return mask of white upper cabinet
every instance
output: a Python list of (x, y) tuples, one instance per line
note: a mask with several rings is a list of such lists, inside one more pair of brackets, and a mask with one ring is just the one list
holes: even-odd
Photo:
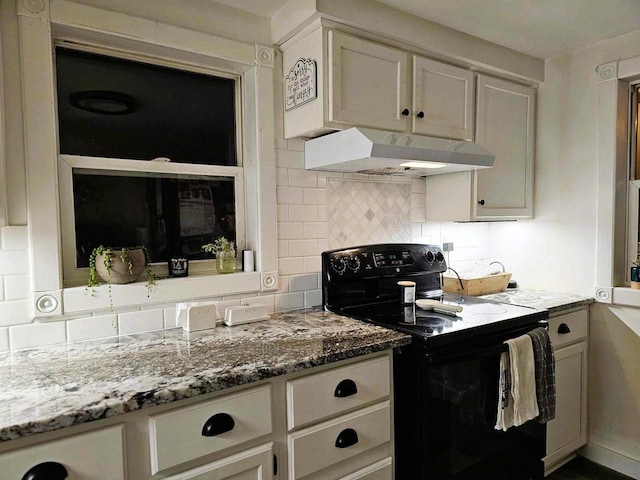
[(476, 108), (476, 141), (496, 156), (494, 166), (490, 169), (427, 177), (426, 210), (428, 221), (478, 221), (527, 219), (533, 217), (533, 186), (535, 103), (535, 89), (511, 82), (478, 74), (477, 79)]
[(474, 82), (473, 72), (457, 67), (417, 56), (413, 56), (413, 72), (412, 133), (430, 135), (447, 138), (465, 140), (473, 140), (474, 88)]
[(476, 197), (478, 201), (476, 217), (498, 217), (531, 218), (533, 214), (533, 171), (535, 104), (535, 89), (499, 79), (478, 75), (477, 82), (477, 120), (476, 141), (497, 156), (493, 168), (477, 172)]
[[(473, 72), (418, 56), (412, 55), (407, 52), (325, 28), (320, 27), (306, 35), (295, 38), (283, 45), (283, 70), (285, 103), (284, 126), (285, 138), (312, 137), (332, 131), (357, 126), (464, 140), (473, 140)], [(307, 75), (298, 75), (302, 68)], [(316, 69), (311, 74), (305, 68)]]
[(404, 131), (407, 127), (407, 119), (410, 114), (407, 98), (407, 80), (408, 54), (398, 50), (363, 40), (334, 31), (328, 31), (328, 63), (329, 103), (328, 120), (332, 122), (398, 131)]

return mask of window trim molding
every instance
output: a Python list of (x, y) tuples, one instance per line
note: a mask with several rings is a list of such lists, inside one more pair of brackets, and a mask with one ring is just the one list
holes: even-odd
[(273, 93), (274, 89), (274, 51), (268, 46), (249, 44), (121, 13), (79, 4), (66, 0), (44, 0), (36, 4), (17, 0), (17, 8), (21, 55), (27, 183), (30, 272), (34, 317), (47, 317), (108, 308), (103, 299), (89, 295), (84, 287), (63, 288), (61, 221), (57, 180), (58, 156), (55, 103), (54, 45), (60, 41), (80, 42), (90, 47), (104, 47), (125, 52), (142, 52), (150, 58), (161, 57), (172, 61), (239, 74), (241, 78), (242, 102), (241, 114), (243, 135), (242, 156), (244, 172), (246, 237), (247, 247), (256, 251), (256, 272), (162, 280), (157, 287), (157, 298), (147, 296), (143, 283), (126, 286), (114, 290), (113, 307), (136, 307), (144, 304), (277, 290), (276, 179)]
[(630, 233), (628, 203), (635, 193), (631, 191), (629, 179), (629, 86), (640, 79), (640, 56), (628, 59), (618, 60), (597, 66), (599, 112), (598, 125), (599, 143), (597, 225), (596, 233), (597, 241), (596, 276), (595, 299), (602, 303), (640, 306), (640, 291), (624, 286), (629, 268), (627, 243)]

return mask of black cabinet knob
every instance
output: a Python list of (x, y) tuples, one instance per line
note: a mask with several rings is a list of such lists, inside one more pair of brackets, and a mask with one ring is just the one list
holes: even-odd
[(33, 467), (25, 473), (21, 480), (63, 480), (68, 477), (68, 473), (65, 467), (61, 464), (57, 462), (44, 462)]
[(354, 445), (358, 443), (358, 436), (356, 431), (350, 428), (349, 428), (342, 431), (338, 436), (334, 445), (338, 448), (347, 448)]
[(421, 111), (419, 112), (418, 112), (416, 116), (419, 118), (422, 118), (420, 119), (424, 118), (424, 113), (425, 112)]
[(209, 437), (215, 436), (230, 431), (234, 428), (235, 424), (234, 420), (229, 414), (225, 413), (219, 413), (214, 415), (207, 420), (203, 426), (202, 431), (202, 436)]
[(354, 381), (349, 379), (345, 379), (338, 383), (335, 389), (334, 396), (337, 397), (342, 398), (354, 395), (358, 393), (357, 387)]
[(566, 323), (561, 323), (558, 328), (558, 333), (561, 334), (567, 334), (571, 332), (570, 328), (569, 327)]
[(482, 206), (486, 205), (485, 204), (485, 200), (483, 199), (482, 199), (478, 201), (478, 204)]
[(410, 111), (409, 110), (405, 108), (406, 109), (402, 110), (401, 114), (404, 116), (408, 116), (410, 113)]

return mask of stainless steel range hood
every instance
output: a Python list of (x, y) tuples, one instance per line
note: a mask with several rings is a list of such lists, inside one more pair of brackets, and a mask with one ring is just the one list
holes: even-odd
[(305, 169), (369, 174), (422, 176), (488, 168), (493, 166), (495, 156), (476, 143), (468, 141), (450, 140), (419, 135), (405, 134), (358, 127), (354, 127), (305, 142)]

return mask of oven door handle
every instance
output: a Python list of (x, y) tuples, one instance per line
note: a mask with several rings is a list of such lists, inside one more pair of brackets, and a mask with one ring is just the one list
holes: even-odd
[[(505, 341), (511, 338), (516, 338), (531, 331), (535, 327), (528, 327), (513, 332), (507, 337), (503, 336), (498, 339), (486, 339), (486, 343), (478, 342), (471, 344), (457, 346), (454, 348), (438, 352), (433, 352), (426, 355), (431, 362), (444, 363), (451, 363), (499, 355), (509, 350)], [(540, 320), (537, 324), (541, 327), (548, 329), (548, 322), (545, 320)]]

